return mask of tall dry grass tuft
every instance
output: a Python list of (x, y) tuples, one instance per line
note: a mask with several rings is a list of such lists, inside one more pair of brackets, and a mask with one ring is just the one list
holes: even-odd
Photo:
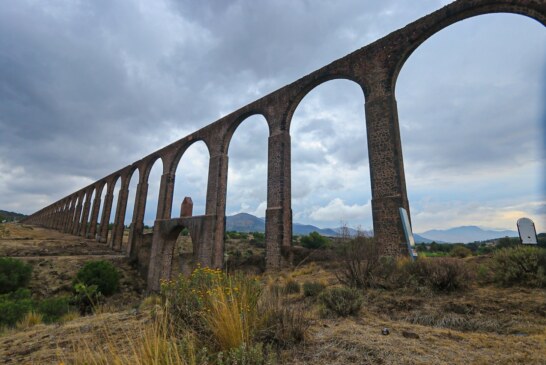
[(43, 323), (43, 314), (32, 311), (29, 311), (20, 321), (17, 322), (16, 327), (16, 328), (21, 329), (26, 329), (42, 323)]
[(220, 350), (226, 350), (239, 347), (245, 344), (251, 344), (253, 339), (253, 335), (259, 326), (258, 316), (256, 303), (252, 299), (252, 294), (238, 286), (230, 280), (227, 287), (219, 285), (210, 291), (209, 302), (205, 316), (205, 320), (215, 339)]
[(234, 348), (239, 348), (244, 345), (253, 345), (254, 335), (260, 326), (260, 317), (258, 313), (258, 300), (261, 294), (261, 287), (259, 281), (241, 274), (227, 275), (223, 271), (207, 268), (198, 268), (188, 277), (181, 276), (175, 281), (162, 283), (162, 294), (167, 309), (175, 318), (177, 329), (180, 333), (191, 331), (207, 344), (212, 343), (217, 351), (224, 351)]
[[(189, 334), (182, 338), (177, 338), (170, 323), (169, 315), (165, 312), (157, 315), (151, 323), (141, 324), (130, 332), (126, 332), (122, 341), (114, 337), (113, 332), (107, 328), (103, 328), (99, 336), (93, 341), (88, 340), (74, 343), (72, 347), (71, 353), (61, 353), (61, 363), (79, 365), (105, 365), (109, 364), (118, 365), (194, 365), (198, 363), (193, 337)], [(103, 343), (99, 342), (102, 338)]]

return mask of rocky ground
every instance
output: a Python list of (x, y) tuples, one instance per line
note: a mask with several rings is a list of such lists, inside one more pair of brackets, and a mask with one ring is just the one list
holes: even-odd
[[(317, 307), (301, 294), (292, 295), (286, 305), (303, 305), (312, 322), (305, 342), (281, 353), (282, 363), (293, 364), (546, 364), (546, 291), (541, 289), (501, 288), (474, 285), (468, 290), (460, 293), (440, 295), (425, 291), (419, 292), (404, 290), (369, 290), (365, 292), (365, 306), (357, 316), (343, 319), (322, 318)], [(0, 255), (17, 256), (31, 263), (34, 268), (30, 289), (39, 296), (48, 296), (69, 291), (72, 277), (85, 260), (101, 258), (114, 262), (122, 273), (122, 292), (111, 299), (97, 315), (76, 318), (63, 324), (39, 325), (23, 330), (12, 329), (0, 334), (0, 363), (13, 364), (49, 364), (70, 363), (70, 355), (76, 344), (89, 343), (104, 349), (114, 343), (122, 347), (141, 331), (142, 324), (150, 320), (149, 312), (138, 310), (138, 304), (144, 299), (144, 282), (124, 257), (93, 241), (40, 228), (21, 225), (8, 225), (9, 234), (0, 238)], [(283, 283), (289, 278), (300, 283), (311, 280), (336, 286), (336, 278), (330, 265), (311, 262), (279, 275), (262, 275), (263, 281)], [(237, 241), (238, 249), (244, 252), (250, 248)], [(388, 335), (382, 332), (387, 327)]]

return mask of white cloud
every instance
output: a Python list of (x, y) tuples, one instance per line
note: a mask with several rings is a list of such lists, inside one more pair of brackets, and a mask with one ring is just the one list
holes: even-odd
[(342, 199), (336, 198), (329, 202), (326, 206), (315, 208), (310, 217), (315, 220), (324, 222), (341, 221), (350, 221), (361, 220), (363, 221), (369, 219), (371, 214), (371, 203), (369, 202), (363, 205), (354, 204), (352, 205), (345, 204)]

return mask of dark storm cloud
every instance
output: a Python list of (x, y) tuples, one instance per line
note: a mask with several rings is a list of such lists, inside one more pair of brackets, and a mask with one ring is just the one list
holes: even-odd
[[(112, 172), (254, 100), (442, 6), (447, 1), (291, 1), (259, 2), (250, 0), (197, 2), (196, 1), (98, 1), (82, 3), (69, 1), (13, 2), (0, 13), (0, 208), (13, 207), (27, 214)], [(471, 23), (452, 32), (447, 29), (433, 37), (413, 54), (399, 76), (397, 95), (408, 178), (423, 182), (412, 191), (426, 191), (429, 176), (459, 176), (463, 169), (481, 171), (503, 169), (515, 164), (539, 163), (535, 136), (544, 122), (535, 111), (544, 99), (544, 70), (546, 37), (540, 25), (526, 26), (515, 16)], [(368, 181), (362, 89), (348, 81), (332, 81), (310, 92), (297, 109), (293, 119), (293, 206), (308, 207), (297, 216), (312, 222), (312, 211), (327, 207), (342, 212), (358, 212), (363, 217), (362, 209), (368, 209), (369, 191), (363, 192), (359, 181)], [(233, 136), (237, 145), (230, 146), (230, 167), (228, 212), (247, 205), (250, 211), (263, 208), (268, 128), (262, 120), (245, 121)], [(196, 157), (182, 160), (174, 198), (192, 195), (197, 206), (203, 199), (203, 177), (207, 177), (207, 161)], [(156, 190), (157, 181), (150, 181), (151, 190)]]

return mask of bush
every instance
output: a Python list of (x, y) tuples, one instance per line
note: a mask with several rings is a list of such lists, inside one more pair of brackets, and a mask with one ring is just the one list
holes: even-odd
[(406, 283), (411, 285), (424, 286), (428, 287), (433, 290), (439, 292), (451, 292), (457, 290), (463, 289), (467, 287), (471, 278), (470, 273), (463, 261), (453, 258), (420, 258), (415, 261), (408, 261), (402, 269), (406, 274)]
[(285, 284), (284, 288), (284, 292), (287, 294), (299, 294), (301, 290), (300, 284), (293, 280), (294, 279), (289, 279)]
[(0, 260), (0, 294), (3, 294), (15, 291), (20, 288), (26, 287), (31, 278), (32, 266), (20, 260), (3, 256)]
[(505, 286), (519, 285), (530, 287), (546, 287), (546, 250), (538, 247), (531, 247), (519, 246), (517, 247), (504, 249), (496, 252), (493, 258), (492, 268), (494, 273), (494, 282), (500, 285)]
[(38, 303), (37, 308), (38, 313), (43, 314), (43, 321), (46, 323), (56, 322), (60, 320), (60, 318), (66, 314), (70, 311), (70, 306), (69, 304), (70, 298), (65, 296), (60, 297), (56, 297), (50, 298), (45, 299)]
[(300, 240), (302, 246), (311, 249), (316, 249), (321, 248), (327, 245), (329, 241), (327, 238), (321, 235), (317, 232), (312, 232), (307, 236), (302, 236)]
[(450, 256), (453, 257), (464, 258), (470, 256), (472, 256), (472, 251), (468, 248), (464, 246), (460, 245), (456, 245), (458, 246), (454, 246), (452, 250), (450, 252)]
[(97, 285), (97, 291), (106, 296), (108, 296), (118, 291), (119, 287), (119, 272), (113, 265), (113, 264), (107, 261), (100, 260), (98, 261), (90, 261), (86, 263), (83, 268), (79, 270), (74, 281), (74, 285), (80, 283), (89, 286)]
[(321, 283), (317, 282), (305, 282), (303, 285), (303, 292), (305, 297), (314, 297), (318, 295), (325, 289), (325, 285)]
[(339, 316), (344, 317), (358, 313), (363, 303), (363, 298), (359, 291), (353, 288), (343, 287), (338, 287), (325, 290), (320, 294), (319, 298), (324, 307), (325, 314), (333, 313)]
[(16, 291), (9, 294), (0, 295), (0, 326), (14, 326), (25, 317), (26, 314), (32, 310), (33, 303), (30, 297), (30, 292), (26, 289), (19, 289)]
[(392, 273), (392, 271), (394, 260), (388, 257), (380, 258), (374, 239), (370, 237), (362, 236), (357, 237), (342, 244), (340, 248), (341, 270), (335, 274), (342, 284), (355, 288), (382, 287), (387, 286), (384, 282)]

